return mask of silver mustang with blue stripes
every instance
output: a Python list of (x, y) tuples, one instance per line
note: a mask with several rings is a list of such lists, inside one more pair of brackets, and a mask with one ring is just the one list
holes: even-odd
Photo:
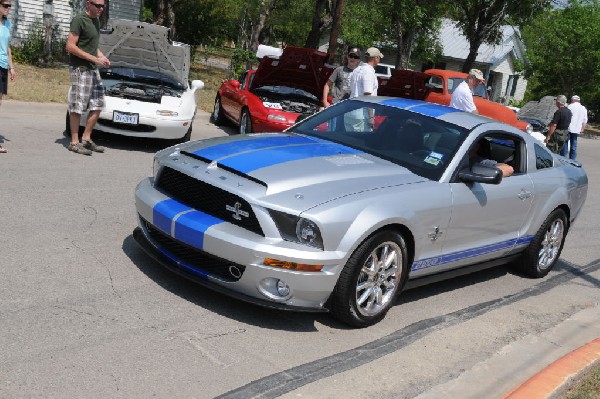
[[(580, 163), (550, 153), (542, 143), (514, 128), (490, 119), (436, 104), (398, 98), (375, 97), (348, 100), (316, 114), (283, 132), (224, 137), (186, 143), (160, 151), (154, 157), (154, 175), (138, 184), (135, 195), (139, 224), (133, 235), (144, 250), (164, 266), (207, 287), (247, 301), (271, 307), (307, 311), (329, 311), (337, 318), (353, 326), (368, 326), (382, 319), (402, 289), (492, 266), (509, 263), (524, 274), (539, 278), (549, 273), (559, 257), (568, 230), (580, 212), (587, 196), (588, 179)], [(505, 178), (497, 164), (510, 165), (515, 172)]]

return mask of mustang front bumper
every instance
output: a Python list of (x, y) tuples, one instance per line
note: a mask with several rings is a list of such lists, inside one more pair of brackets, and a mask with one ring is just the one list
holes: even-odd
[[(345, 263), (339, 252), (318, 250), (298, 244), (288, 242), (278, 237), (265, 237), (190, 208), (166, 196), (152, 187), (152, 180), (148, 178), (142, 181), (136, 189), (136, 206), (139, 216), (139, 226), (134, 233), (134, 237), (144, 250), (166, 267), (207, 287), (247, 301), (269, 307), (307, 311), (326, 311), (326, 303), (336, 284), (339, 274)], [(292, 262), (324, 265), (320, 272), (308, 272), (271, 267), (264, 264), (265, 257)], [(289, 293), (284, 295), (277, 289), (279, 283), (289, 288)]]

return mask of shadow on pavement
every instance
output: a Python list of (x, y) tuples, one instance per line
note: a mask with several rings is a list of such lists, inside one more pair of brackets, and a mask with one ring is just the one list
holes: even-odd
[(326, 313), (315, 313), (293, 312), (266, 308), (248, 303), (242, 301), (211, 290), (200, 285), (194, 283), (165, 269), (145, 254), (143, 250), (139, 248), (132, 235), (128, 235), (123, 242), (122, 248), (124, 252), (138, 269), (162, 288), (188, 301), (209, 311), (234, 320), (243, 323), (273, 330), (279, 330), (299, 332), (310, 332), (317, 331), (315, 324), (316, 319), (326, 325), (334, 323), (333, 328), (344, 329), (348, 327), (334, 320)]

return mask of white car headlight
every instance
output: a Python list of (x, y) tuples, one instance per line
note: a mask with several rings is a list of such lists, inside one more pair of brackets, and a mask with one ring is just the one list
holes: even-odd
[(526, 133), (530, 134), (530, 136), (533, 132), (534, 131), (532, 126), (531, 124), (527, 124), (526, 129)]
[(295, 242), (309, 246), (324, 249), (322, 237), (319, 228), (315, 222), (306, 218), (290, 215), (279, 211), (269, 210), (269, 212), (275, 223), (281, 235), (285, 240)]
[(170, 110), (157, 110), (156, 113), (157, 115), (162, 116), (178, 116), (178, 112)]

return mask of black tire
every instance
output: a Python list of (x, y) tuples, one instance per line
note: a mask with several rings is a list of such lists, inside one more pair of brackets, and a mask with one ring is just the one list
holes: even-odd
[(534, 237), (532, 242), (519, 259), (516, 260), (513, 264), (514, 269), (534, 278), (538, 278), (546, 276), (554, 266), (560, 256), (568, 230), (567, 217), (563, 209), (555, 209), (546, 219)]
[(244, 108), (241, 115), (240, 119), (239, 130), (239, 134), (242, 135), (250, 133), (253, 133), (251, 121), (251, 117), (247, 109), (245, 108)]
[[(405, 241), (401, 234), (393, 231), (381, 231), (368, 238), (355, 250), (342, 271), (331, 297), (331, 312), (334, 317), (350, 325), (357, 327), (365, 327), (376, 323), (383, 319), (403, 287), (408, 276), (407, 251)], [(381, 261), (382, 256), (387, 258), (386, 262)]]
[(216, 96), (213, 111), (211, 115), (211, 120), (214, 124), (218, 126), (223, 124), (225, 121), (222, 110), (220, 96)]
[(192, 125), (191, 123), (185, 135), (181, 138), (180, 142), (183, 143), (187, 142), (191, 140), (192, 129)]

